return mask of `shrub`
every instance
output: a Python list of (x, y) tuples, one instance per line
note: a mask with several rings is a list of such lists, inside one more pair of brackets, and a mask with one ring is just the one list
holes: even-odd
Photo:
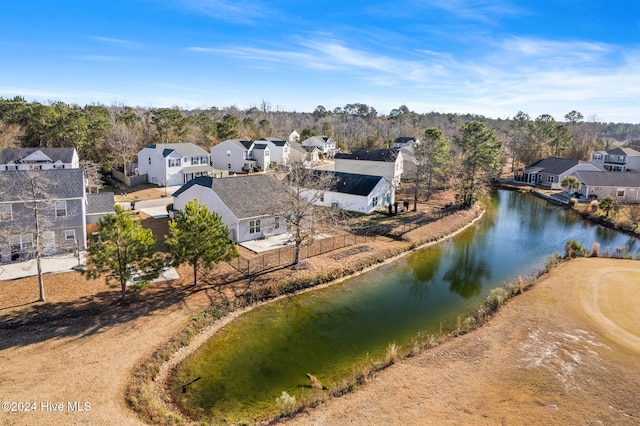
[(393, 364), (398, 361), (399, 357), (399, 346), (394, 343), (390, 343), (387, 349), (384, 360), (384, 365), (389, 365)]
[(286, 391), (282, 391), (282, 393), (276, 400), (279, 408), (284, 412), (292, 412), (296, 405), (296, 400), (295, 396), (289, 395)]
[(588, 250), (581, 244), (574, 240), (568, 240), (565, 246), (565, 258), (587, 257)]

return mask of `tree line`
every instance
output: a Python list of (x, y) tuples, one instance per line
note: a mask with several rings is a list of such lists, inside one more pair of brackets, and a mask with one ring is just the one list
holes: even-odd
[(0, 148), (13, 146), (32, 147), (76, 147), (82, 159), (98, 162), (105, 170), (115, 167), (126, 167), (129, 162), (134, 161), (139, 150), (153, 143), (192, 142), (207, 149), (226, 139), (239, 138), (253, 140), (268, 136), (285, 138), (296, 129), (303, 139), (315, 135), (329, 136), (335, 140), (342, 151), (391, 147), (396, 137), (407, 136), (421, 137), (427, 128), (437, 128), (448, 138), (461, 137), (463, 124), (475, 121), (483, 123), (504, 141), (513, 164), (526, 164), (547, 156), (561, 156), (585, 160), (593, 149), (606, 149), (614, 143), (626, 142), (630, 146), (640, 147), (640, 124), (601, 123), (594, 117), (585, 120), (581, 113), (572, 110), (559, 121), (547, 113), (534, 118), (519, 110), (513, 118), (493, 119), (478, 115), (430, 112), (417, 114), (404, 105), (392, 110), (388, 115), (380, 115), (374, 108), (362, 103), (351, 103), (331, 110), (320, 105), (312, 112), (293, 112), (273, 110), (268, 102), (246, 109), (234, 107), (198, 109), (132, 107), (123, 105), (104, 106), (96, 104), (81, 106), (57, 102), (27, 102), (22, 96), (9, 99), (0, 98)]

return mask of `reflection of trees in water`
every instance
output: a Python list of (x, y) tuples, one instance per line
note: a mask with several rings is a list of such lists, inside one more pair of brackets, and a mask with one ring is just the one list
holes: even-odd
[(431, 288), (436, 286), (434, 279), (437, 271), (439, 270), (442, 258), (442, 245), (438, 245), (430, 248), (425, 252), (411, 258), (407, 265), (410, 269), (407, 279), (400, 282), (401, 285), (408, 288), (411, 295), (417, 299), (424, 300), (427, 296)]
[(488, 280), (492, 276), (483, 254), (483, 250), (468, 244), (465, 248), (459, 247), (452, 259), (450, 267), (444, 275), (443, 280), (449, 283), (449, 290), (458, 294), (464, 298), (467, 299), (480, 294), (483, 280)]
[(617, 231), (607, 227), (594, 224), (595, 228), (595, 233), (596, 237), (600, 239), (603, 242), (612, 242), (621, 234)]

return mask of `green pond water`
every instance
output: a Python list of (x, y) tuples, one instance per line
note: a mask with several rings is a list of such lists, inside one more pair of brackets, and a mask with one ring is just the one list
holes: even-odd
[(445, 242), (416, 252), (360, 276), (335, 285), (271, 303), (245, 314), (223, 329), (180, 365), (174, 378), (174, 390), (196, 377), (202, 378), (190, 386), (187, 393), (177, 393), (182, 402), (213, 422), (245, 423), (279, 411), (274, 401), (285, 391), (299, 399), (310, 390), (306, 373), (311, 373), (327, 385), (350, 375), (355, 367), (383, 357), (390, 342), (406, 347), (418, 334), (439, 334), (441, 326), (445, 333), (456, 328), (458, 316), (468, 315), (480, 305), (490, 290), (520, 275), (526, 276), (542, 268), (550, 255), (564, 252), (565, 241), (573, 239), (589, 247), (596, 241), (601, 244), (601, 252), (628, 245), (637, 257), (640, 244), (624, 234), (583, 221), (576, 216), (529, 195), (498, 190), (492, 197), (485, 217), (474, 226)]

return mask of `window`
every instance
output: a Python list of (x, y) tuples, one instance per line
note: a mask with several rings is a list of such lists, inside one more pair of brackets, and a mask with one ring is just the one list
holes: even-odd
[(376, 196), (375, 195), (372, 199), (372, 203), (374, 207), (378, 205), (378, 197)]
[(6, 170), (9, 171), (13, 171), (18, 170), (18, 169), (17, 165), (8, 165), (10, 166), (6, 166)]
[(619, 197), (624, 197), (625, 195), (625, 189), (622, 189), (618, 188), (616, 194)]
[(593, 156), (593, 160), (602, 160), (602, 155), (600, 154), (595, 154), (594, 152)]
[(12, 216), (12, 205), (8, 204), (4, 204), (0, 205), (0, 221), (9, 221), (13, 219)]
[(251, 220), (249, 223), (249, 230), (250, 234), (256, 233), (260, 232), (260, 220)]
[(67, 208), (66, 201), (56, 201), (55, 206), (55, 213), (56, 217), (66, 217), (67, 215)]
[(554, 176), (547, 176), (547, 182), (550, 183), (554, 182)]
[(148, 160), (148, 164), (151, 165), (151, 159), (149, 156)]
[(231, 156), (231, 150), (227, 150), (226, 153), (228, 158), (229, 157)]
[(228, 163), (228, 168), (230, 171), (231, 167), (231, 163)]
[(33, 247), (33, 235), (31, 234), (26, 234), (21, 236), (22, 249), (28, 249)]
[(179, 158), (175, 158), (177, 159), (170, 158), (169, 161), (169, 167), (179, 167), (181, 164), (181, 159)]
[(324, 202), (324, 194), (323, 192), (320, 196), (320, 202)]
[(274, 229), (279, 229), (280, 227), (280, 218), (279, 216), (275, 216), (274, 221)]
[(74, 241), (75, 239), (75, 230), (73, 229), (69, 229), (71, 230), (65, 230), (65, 240), (68, 241)]

